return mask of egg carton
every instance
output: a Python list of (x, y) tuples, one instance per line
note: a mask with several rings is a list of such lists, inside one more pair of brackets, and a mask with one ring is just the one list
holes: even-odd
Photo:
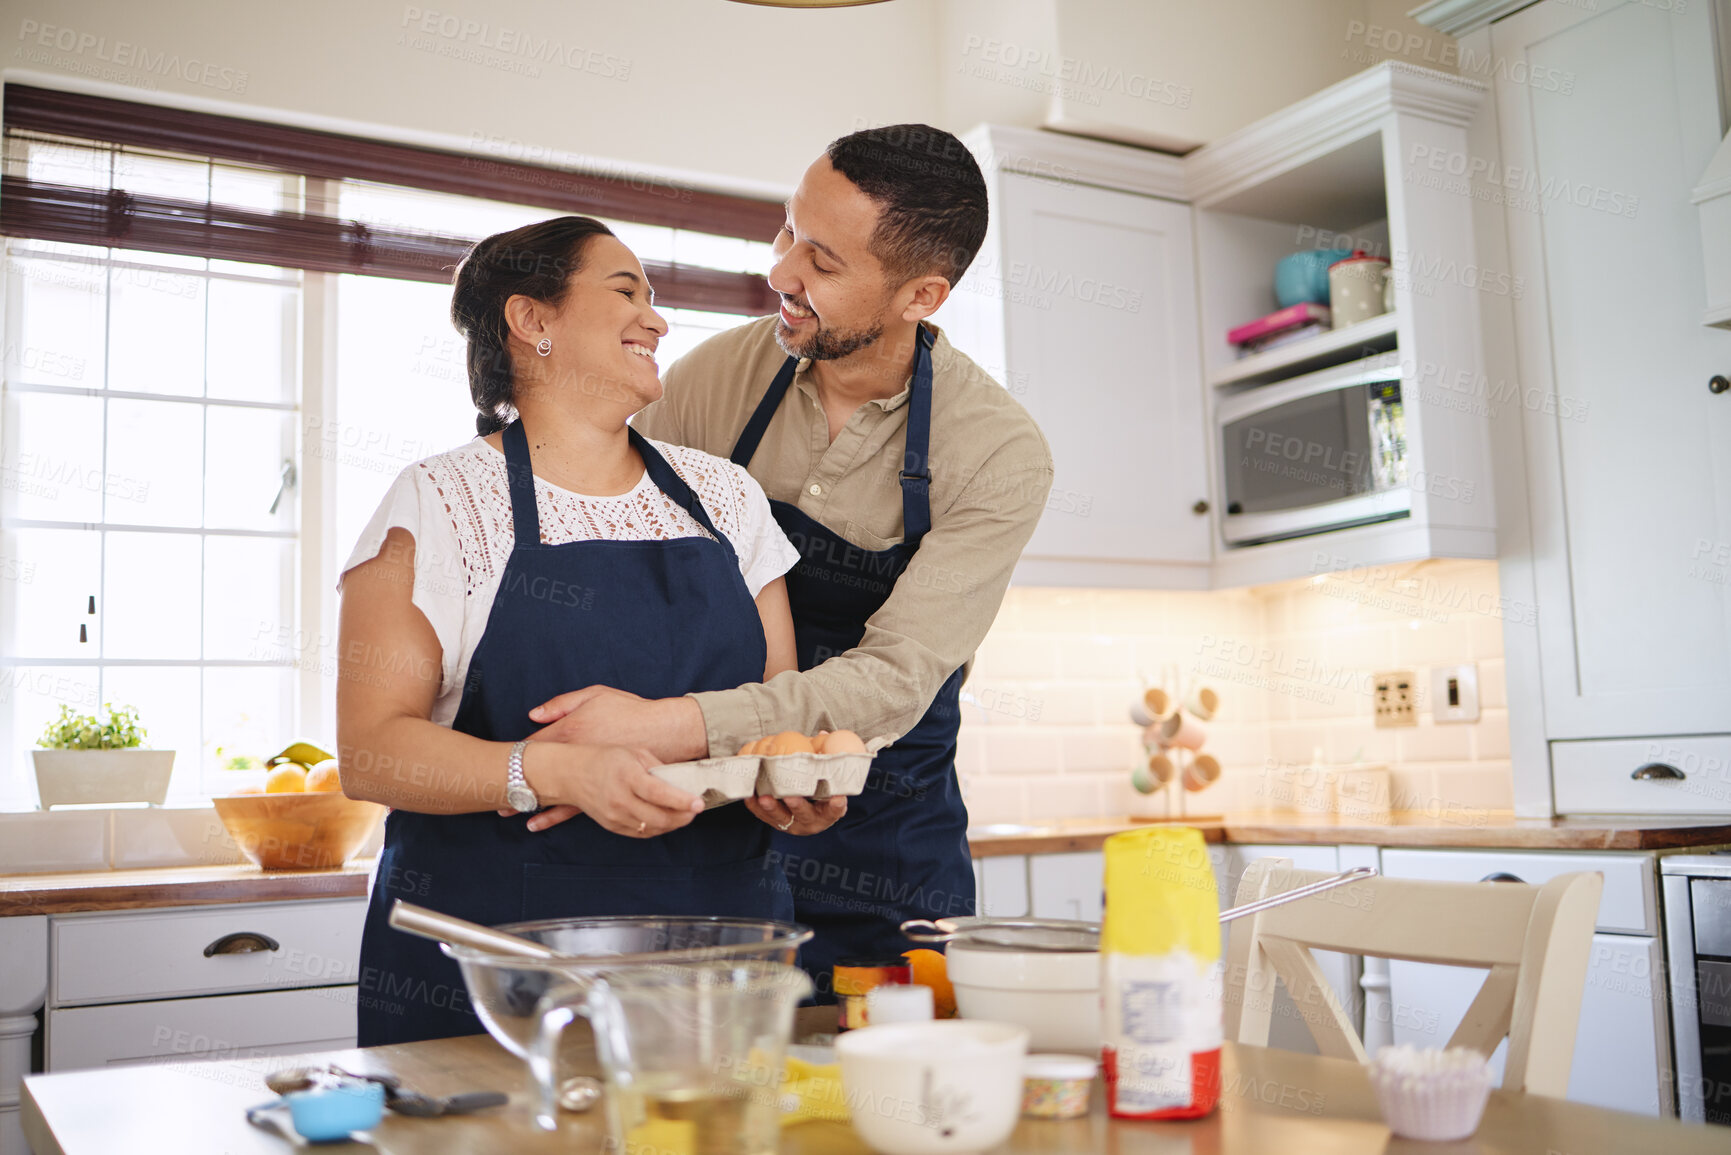
[(651, 772), (674, 786), (703, 797), (706, 810), (754, 795), (822, 799), (838, 796), (853, 796), (862, 792), (875, 754), (890, 741), (881, 737), (866, 741), (867, 753), (762, 755), (741, 755), (667, 764), (653, 768)]
[(651, 773), (679, 789), (701, 796), (707, 810), (745, 798), (754, 792), (760, 773), (761, 758), (755, 755), (712, 758), (660, 765), (651, 769)]

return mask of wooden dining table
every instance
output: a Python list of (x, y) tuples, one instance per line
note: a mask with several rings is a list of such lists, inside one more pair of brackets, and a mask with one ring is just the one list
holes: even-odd
[[(417, 1119), (387, 1113), (381, 1125), (347, 1142), (318, 1144), (327, 1155), (459, 1155), (597, 1153), (606, 1150), (605, 1111), (562, 1115), (556, 1133), (537, 1129), (526, 1065), (485, 1035), (301, 1056), (197, 1060), (29, 1076), (23, 1086), (21, 1123), (35, 1155), (282, 1155), (305, 1142), (248, 1123), (245, 1109), (272, 1100), (263, 1077), (281, 1068), (331, 1062), (356, 1073), (394, 1074), (415, 1091), (439, 1096), (475, 1089), (507, 1092), (508, 1104), (469, 1115)], [(1228, 1042), (1223, 1051), (1220, 1109), (1199, 1120), (1172, 1123), (1109, 1119), (1098, 1079), (1090, 1114), (1070, 1120), (1022, 1119), (1001, 1151), (1017, 1155), (1083, 1152), (1140, 1155), (1361, 1155), (1425, 1152), (1431, 1155), (1722, 1155), (1731, 1150), (1731, 1128), (1651, 1118), (1538, 1096), (1494, 1091), (1476, 1136), (1450, 1145), (1393, 1138), (1382, 1120), (1364, 1068), (1350, 1061)], [(844, 1122), (807, 1121), (782, 1128), (782, 1155), (869, 1155), (870, 1150)], [(809, 1040), (834, 1026), (834, 1007), (800, 1010), (797, 1037)], [(594, 1054), (577, 1023), (563, 1055), (573, 1070), (596, 1070)]]

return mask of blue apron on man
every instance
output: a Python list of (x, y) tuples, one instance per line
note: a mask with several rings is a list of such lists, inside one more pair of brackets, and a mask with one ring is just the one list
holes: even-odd
[[(457, 965), (430, 942), (388, 927), (385, 917), (397, 897), (485, 925), (542, 918), (612, 915), (718, 915), (787, 920), (793, 910), (778, 875), (766, 874), (771, 830), (741, 805), (706, 810), (683, 828), (646, 840), (615, 835), (584, 814), (542, 832), (529, 832), (522, 817), (501, 817), (493, 810), (452, 816), (392, 811), (362, 936), (358, 1042), (366, 1046), (480, 1032)], [(717, 531), (700, 501), (657, 451), (633, 430), (629, 434), (651, 480), (713, 536), (644, 541), (591, 540), (542, 545), (526, 433), (516, 421), (503, 432), (515, 539), (484, 633), (472, 657), (453, 729), (492, 741), (516, 742), (534, 731), (529, 709), (574, 687), (605, 684), (653, 699), (734, 687), (763, 678), (767, 647), (761, 621), (729, 541)], [(413, 790), (416, 771), (401, 773), (403, 788)]]
[[(774, 835), (779, 867), (793, 895), (796, 920), (817, 932), (801, 953), (801, 964), (814, 976), (820, 1001), (833, 1001), (830, 973), (838, 959), (895, 960), (911, 946), (897, 928), (902, 920), (975, 914), (975, 886), (966, 834), (967, 817), (954, 767), (959, 719), (958, 699), (963, 670), (950, 674), (915, 727), (877, 754), (863, 794), (849, 799), (847, 816), (826, 831), (809, 836)], [(855, 647), (863, 637), (867, 620), (883, 605), (931, 526), (928, 459), (932, 395), (931, 332), (921, 325), (908, 401), (902, 490), (903, 542), (880, 551), (861, 548), (789, 503), (771, 499), (773, 515), (802, 557), (785, 578), (795, 627), (799, 669), (806, 670)], [(799, 359), (787, 358), (729, 454), (735, 464), (748, 465), (793, 379)]]

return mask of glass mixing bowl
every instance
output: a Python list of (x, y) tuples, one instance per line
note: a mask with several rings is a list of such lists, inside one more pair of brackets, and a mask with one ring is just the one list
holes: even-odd
[(543, 997), (556, 989), (562, 997), (573, 987), (582, 988), (596, 972), (636, 964), (661, 964), (710, 961), (763, 960), (793, 965), (798, 947), (813, 937), (813, 930), (793, 923), (735, 918), (686, 916), (652, 917), (618, 916), (543, 920), (500, 925), (497, 929), (539, 942), (569, 957), (557, 960), (523, 959), (445, 943), (440, 948), (460, 966), (472, 1005), (491, 1036), (514, 1055), (527, 1059), (541, 1020), (537, 1009)]

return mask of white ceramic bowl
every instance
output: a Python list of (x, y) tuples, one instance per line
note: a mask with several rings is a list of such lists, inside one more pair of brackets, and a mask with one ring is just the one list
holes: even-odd
[(946, 949), (946, 971), (955, 993), (958, 1012), (962, 1019), (1013, 1023), (1029, 1029), (1031, 1050), (1098, 1055), (1101, 1045), (1100, 954), (1090, 951), (1041, 952), (970, 946), (956, 941)]
[(924, 1023), (902, 1023), (861, 1028), (838, 1036), (835, 1047), (854, 1130), (875, 1150), (886, 1155), (963, 1155), (990, 1150), (1004, 1142), (1016, 1125), (1021, 1105), (1024, 1061), (1029, 1037), (1027, 1029), (1006, 1023), (942, 1020)]

